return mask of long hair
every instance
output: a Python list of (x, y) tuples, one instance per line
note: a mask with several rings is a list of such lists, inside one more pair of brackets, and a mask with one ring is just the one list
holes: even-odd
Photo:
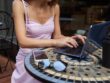
[(53, 6), (59, 3), (58, 0), (51, 0), (53, 1), (49, 2), (48, 3), (49, 6)]
[[(48, 2), (48, 4), (50, 7), (54, 6), (59, 3), (59, 0), (50, 0), (52, 1)], [(46, 0), (37, 0), (38, 2), (42, 2), (41, 5), (41, 6), (45, 6), (43, 5), (48, 1)], [(24, 1), (29, 2), (31, 0), (26, 0)]]

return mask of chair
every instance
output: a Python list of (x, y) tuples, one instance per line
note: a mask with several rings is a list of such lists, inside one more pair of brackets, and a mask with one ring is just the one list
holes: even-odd
[(9, 62), (12, 69), (13, 68), (10, 61), (10, 57), (11, 57), (9, 53), (9, 51), (10, 53), (13, 48), (13, 39), (14, 31), (13, 24), (13, 20), (11, 16), (8, 12), (4, 11), (0, 11), (0, 53), (4, 53), (8, 58), (6, 64), (5, 63), (2, 67), (0, 63), (0, 72), (3, 73), (7, 68)]

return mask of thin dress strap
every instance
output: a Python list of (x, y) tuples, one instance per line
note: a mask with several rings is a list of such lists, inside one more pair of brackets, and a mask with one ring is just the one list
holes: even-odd
[(24, 7), (25, 19), (26, 24), (29, 23), (29, 18), (27, 9), (28, 3), (27, 3), (23, 0), (22, 1)]

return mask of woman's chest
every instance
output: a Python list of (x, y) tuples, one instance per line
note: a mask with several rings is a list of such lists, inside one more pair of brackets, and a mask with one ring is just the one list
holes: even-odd
[[(54, 12), (53, 14), (52, 10), (44, 10), (46, 11), (42, 10), (44, 11), (40, 10), (35, 10), (34, 13), (32, 9), (28, 10), (32, 13), (27, 13), (30, 15), (28, 15), (30, 20), (41, 24), (45, 24), (50, 18), (54, 16)], [(32, 10), (32, 11), (31, 12), (31, 10)]]
[(37, 22), (31, 21), (30, 20), (28, 24), (26, 24), (26, 26), (27, 34), (29, 34), (27, 33), (35, 35), (44, 34), (49, 34), (53, 33), (54, 29), (54, 21), (50, 19), (48, 21), (43, 24)]

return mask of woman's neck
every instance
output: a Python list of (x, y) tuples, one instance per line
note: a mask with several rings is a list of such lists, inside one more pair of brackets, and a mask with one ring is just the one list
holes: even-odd
[(31, 4), (30, 5), (34, 7), (35, 8), (43, 8), (44, 9), (48, 7), (48, 3), (41, 0), (42, 1), (38, 0), (32, 0), (28, 2)]

